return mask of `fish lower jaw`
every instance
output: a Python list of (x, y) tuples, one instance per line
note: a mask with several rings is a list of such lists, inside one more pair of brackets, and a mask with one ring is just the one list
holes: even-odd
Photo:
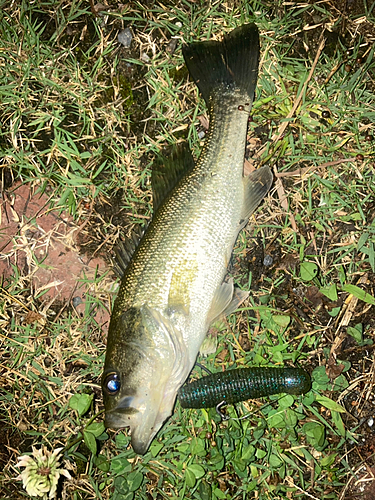
[(132, 419), (132, 415), (126, 415), (122, 412), (118, 411), (112, 411), (114, 412), (109, 412), (106, 414), (105, 421), (105, 427), (108, 428), (116, 430), (123, 428), (130, 427)]
[(138, 414), (126, 415), (122, 412), (113, 411), (106, 415), (105, 424), (106, 427), (116, 430), (123, 429), (127, 427), (130, 428), (131, 442), (134, 452), (140, 455), (144, 455), (147, 451), (151, 442), (159, 428), (155, 429), (151, 427), (146, 429), (141, 425), (142, 417), (141, 413)]
[(172, 414), (177, 392), (177, 387), (173, 387), (173, 391), (157, 392), (148, 391), (148, 397), (146, 398), (141, 394), (134, 396), (130, 402), (131, 406), (122, 408), (120, 402), (117, 407), (106, 413), (105, 426), (114, 429), (130, 427), (131, 443), (133, 448), (136, 453), (142, 455), (146, 453), (153, 439), (165, 422)]

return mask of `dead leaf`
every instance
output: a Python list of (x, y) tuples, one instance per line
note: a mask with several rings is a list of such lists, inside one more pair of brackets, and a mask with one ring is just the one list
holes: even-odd
[(326, 367), (326, 373), (328, 377), (332, 380), (334, 380), (340, 376), (344, 368), (344, 364), (338, 364), (337, 365), (335, 355), (331, 354), (328, 360)]
[(306, 298), (312, 305), (315, 308), (320, 307), (323, 302), (323, 295), (316, 286), (311, 286), (307, 288), (305, 296)]
[(29, 311), (26, 315), (24, 321), (24, 323), (28, 325), (38, 321), (42, 319), (43, 317), (40, 313), (33, 311)]
[(292, 253), (294, 254), (289, 254), (282, 258), (280, 262), (277, 267), (278, 270), (283, 270), (288, 272), (291, 271), (295, 270), (296, 267), (299, 262), (299, 258), (296, 254)]

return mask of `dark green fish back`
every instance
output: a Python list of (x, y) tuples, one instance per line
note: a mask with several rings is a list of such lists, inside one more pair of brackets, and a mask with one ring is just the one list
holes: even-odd
[(228, 404), (232, 404), (249, 399), (262, 397), (280, 393), (299, 394), (303, 394), (309, 391), (311, 387), (311, 380), (309, 374), (302, 369), (296, 368), (253, 367), (249, 368), (235, 369), (217, 373), (204, 377), (188, 384), (183, 385), (179, 390), (178, 395), (181, 406), (185, 408), (207, 408), (214, 407), (223, 402)]

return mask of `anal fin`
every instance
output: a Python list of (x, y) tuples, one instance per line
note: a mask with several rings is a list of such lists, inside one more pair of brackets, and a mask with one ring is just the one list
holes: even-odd
[(243, 178), (244, 200), (243, 208), (241, 218), (243, 221), (247, 221), (269, 190), (273, 181), (273, 175), (269, 167), (265, 166), (251, 173), (250, 175)]

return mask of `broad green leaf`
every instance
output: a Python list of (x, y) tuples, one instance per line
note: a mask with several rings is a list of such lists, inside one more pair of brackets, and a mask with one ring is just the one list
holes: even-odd
[(248, 445), (243, 449), (242, 456), (242, 460), (247, 461), (251, 459), (254, 455), (255, 451), (255, 447), (252, 445)]
[(363, 335), (361, 330), (348, 326), (347, 329), (347, 333), (355, 339), (358, 344), (361, 344), (363, 341)]
[(258, 448), (256, 452), (256, 456), (259, 460), (260, 459), (264, 458), (267, 454), (267, 452), (259, 448)]
[(318, 268), (317, 264), (311, 262), (303, 261), (300, 265), (300, 276), (302, 280), (306, 281), (310, 281), (314, 279), (317, 276), (318, 272)]
[(289, 324), (291, 319), (290, 316), (284, 315), (273, 315), (272, 318), (275, 323), (282, 328), (286, 328)]
[(134, 493), (129, 491), (128, 492), (124, 494), (119, 492), (116, 489), (114, 493), (114, 494), (111, 498), (111, 500), (134, 500)]
[(110, 463), (107, 458), (103, 455), (97, 455), (99, 456), (95, 457), (94, 462), (97, 468), (100, 470), (104, 472), (108, 472), (110, 468)]
[(282, 343), (284, 344), (280, 344), (272, 346), (272, 351), (273, 353), (277, 352), (286, 351), (288, 349), (289, 345), (289, 343)]
[(93, 395), (83, 394), (75, 394), (70, 398), (69, 403), (69, 407), (77, 411), (77, 412), (80, 418), (83, 415), (89, 410), (91, 403), (93, 399)]
[(317, 394), (315, 397), (316, 401), (322, 405), (323, 406), (331, 410), (342, 413), (345, 413), (346, 411), (342, 406), (330, 399), (324, 396), (320, 395)]
[(336, 391), (342, 391), (347, 388), (349, 384), (346, 378), (342, 373), (340, 376), (336, 378), (333, 382), (333, 390)]
[(202, 477), (206, 474), (205, 470), (201, 465), (197, 464), (190, 464), (187, 469), (192, 472), (194, 473), (196, 479), (198, 479)]
[(259, 477), (259, 472), (258, 468), (254, 465), (250, 465), (250, 472), (252, 477), (255, 478)]
[(115, 436), (115, 438), (116, 446), (119, 448), (125, 448), (128, 446), (129, 442), (129, 437), (127, 436), (122, 432), (121, 432)]
[(270, 416), (268, 420), (268, 423), (270, 427), (279, 428), (284, 428), (286, 424), (285, 420), (285, 416), (282, 411), (278, 413), (276, 413)]
[(340, 413), (336, 412), (337, 411), (332, 411), (331, 413), (332, 419), (336, 426), (338, 430), (340, 435), (343, 437), (347, 436), (346, 435), (345, 427), (341, 417)]
[(282, 363), (284, 359), (282, 353), (280, 351), (276, 350), (272, 352), (272, 360), (275, 364)]
[(281, 466), (283, 463), (283, 461), (275, 454), (271, 453), (270, 457), (269, 458), (269, 465), (272, 467), (276, 468), (281, 467)]
[(96, 437), (98, 437), (105, 432), (105, 427), (103, 422), (96, 422), (98, 423), (93, 423), (89, 425), (89, 426), (85, 428), (85, 431), (87, 431), (91, 433)]
[(258, 483), (257, 480), (252, 480), (254, 481), (250, 481), (250, 483), (248, 483), (247, 487), (247, 491), (249, 492), (253, 491), (258, 487)]
[(200, 483), (198, 488), (200, 500), (211, 500), (212, 498), (212, 490), (211, 486), (208, 481), (202, 480)]
[(136, 471), (131, 473), (127, 476), (127, 481), (129, 486), (129, 490), (134, 492), (134, 491), (138, 490), (142, 483), (143, 479), (143, 475), (140, 471)]
[(189, 470), (190, 469), (186, 469), (185, 474), (185, 480), (188, 487), (192, 488), (195, 486), (196, 482), (196, 478), (194, 472)]
[(95, 436), (91, 433), (86, 431), (83, 432), (84, 437), (84, 441), (86, 445), (92, 454), (95, 455), (97, 451), (97, 445)]
[(246, 464), (242, 459), (238, 458), (233, 458), (231, 461), (231, 462), (237, 473), (238, 474), (239, 474), (245, 471), (246, 467)]
[(198, 456), (202, 457), (206, 456), (206, 452), (203, 440), (196, 438), (194, 438), (191, 443), (191, 454), (194, 456)]
[(303, 430), (309, 443), (313, 446), (317, 448), (323, 446), (325, 439), (325, 429), (323, 425), (317, 422), (309, 422), (303, 426)]
[(336, 307), (330, 310), (328, 308), (327, 311), (328, 312), (330, 316), (335, 317), (338, 315), (341, 309), (340, 305), (339, 307)]
[(334, 302), (338, 300), (337, 289), (336, 284), (332, 284), (332, 285), (325, 287), (320, 288), (320, 292), (323, 294), (332, 301)]
[(114, 486), (117, 492), (122, 493), (120, 494), (125, 494), (129, 492), (129, 486), (127, 480), (124, 476), (119, 476), (115, 478), (114, 482)]
[(150, 448), (150, 451), (153, 457), (156, 457), (160, 451), (163, 447), (164, 446), (163, 444), (156, 441), (155, 441), (151, 444)]
[(212, 456), (210, 460), (210, 469), (216, 470), (220, 470), (224, 467), (224, 463), (225, 463), (223, 455), (220, 454), (220, 453), (216, 453), (218, 454)]
[(306, 406), (310, 406), (315, 400), (315, 396), (313, 391), (309, 391), (305, 397), (303, 399), (302, 404)]
[(227, 498), (227, 495), (218, 488), (216, 488), (213, 492), (215, 498), (217, 498), (221, 500), (223, 500)]
[(348, 284), (346, 284), (342, 286), (342, 290), (351, 294), (361, 300), (372, 305), (375, 305), (375, 298), (370, 294), (363, 290), (359, 287), (354, 285)]
[(280, 408), (288, 408), (293, 405), (294, 401), (294, 399), (292, 395), (286, 395), (282, 397), (278, 400), (278, 401)]
[(320, 462), (319, 461), (321, 467), (326, 468), (324, 467), (329, 467), (334, 464), (337, 454), (338, 453), (333, 453), (331, 454), (326, 456), (321, 459)]
[(360, 237), (357, 244), (357, 251), (360, 252), (362, 248), (366, 243), (369, 237), (369, 233), (368, 232), (364, 232)]
[(118, 458), (113, 458), (110, 463), (110, 469), (112, 473), (117, 474), (122, 474), (128, 472), (130, 472), (132, 467), (130, 463), (126, 458), (122, 457)]

